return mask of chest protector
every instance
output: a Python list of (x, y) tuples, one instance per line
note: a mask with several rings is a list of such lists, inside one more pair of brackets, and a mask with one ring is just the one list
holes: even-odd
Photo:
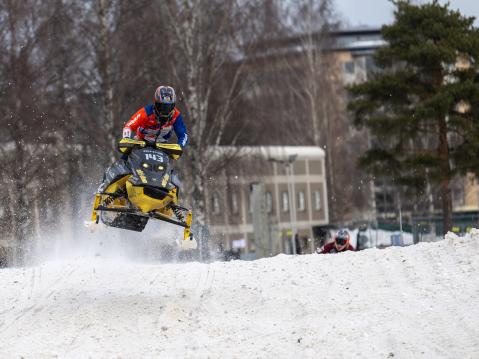
[(149, 105), (144, 108), (147, 118), (138, 128), (136, 132), (136, 138), (141, 140), (145, 140), (149, 142), (166, 142), (169, 138), (173, 130), (174, 123), (180, 114), (180, 112), (175, 108), (173, 116), (169, 120), (162, 124), (157, 120), (156, 116), (153, 111), (153, 105)]

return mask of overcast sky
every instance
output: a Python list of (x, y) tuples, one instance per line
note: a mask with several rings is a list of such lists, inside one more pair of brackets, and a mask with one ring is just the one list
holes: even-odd
[[(344, 21), (346, 27), (352, 26), (354, 27), (361, 26), (378, 27), (386, 23), (391, 23), (393, 19), (393, 11), (394, 7), (390, 1), (386, 0), (332, 0), (335, 2), (336, 8)], [(479, 0), (449, 0), (450, 8), (459, 10), (463, 14), (467, 16), (472, 16), (476, 17), (475, 25), (479, 27)], [(440, 3), (445, 3), (446, 1), (441, 0)], [(421, 4), (428, 1), (422, 0)]]

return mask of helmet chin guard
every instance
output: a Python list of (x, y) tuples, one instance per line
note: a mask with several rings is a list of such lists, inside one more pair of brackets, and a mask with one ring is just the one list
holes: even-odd
[(170, 119), (173, 115), (176, 104), (176, 94), (174, 89), (170, 86), (159, 86), (155, 92), (154, 101), (155, 99), (154, 107), (155, 115), (161, 120), (166, 120)]

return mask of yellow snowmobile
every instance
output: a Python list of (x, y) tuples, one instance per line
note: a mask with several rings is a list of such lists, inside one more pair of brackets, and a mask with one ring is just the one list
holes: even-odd
[(176, 173), (171, 166), (171, 161), (179, 158), (182, 153), (182, 148), (176, 144), (155, 143), (151, 144), (141, 140), (123, 139), (119, 142), (119, 151), (129, 155), (127, 161), (121, 160), (117, 161), (106, 170), (103, 180), (95, 196), (92, 217), (93, 223), (99, 223), (100, 219), (105, 225), (125, 229), (141, 232), (145, 227), (149, 219), (156, 219), (174, 224), (184, 228), (184, 236), (180, 243), (181, 249), (195, 249), (197, 244), (191, 232), (192, 211), (179, 205), (178, 194), (181, 183)]

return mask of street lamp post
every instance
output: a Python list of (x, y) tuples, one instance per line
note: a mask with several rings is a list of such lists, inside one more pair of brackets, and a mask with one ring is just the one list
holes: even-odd
[(398, 204), (399, 216), (400, 235), (400, 242), (402, 246), (403, 244), (403, 230), (402, 215), (401, 200), (399, 190), (397, 193)]

